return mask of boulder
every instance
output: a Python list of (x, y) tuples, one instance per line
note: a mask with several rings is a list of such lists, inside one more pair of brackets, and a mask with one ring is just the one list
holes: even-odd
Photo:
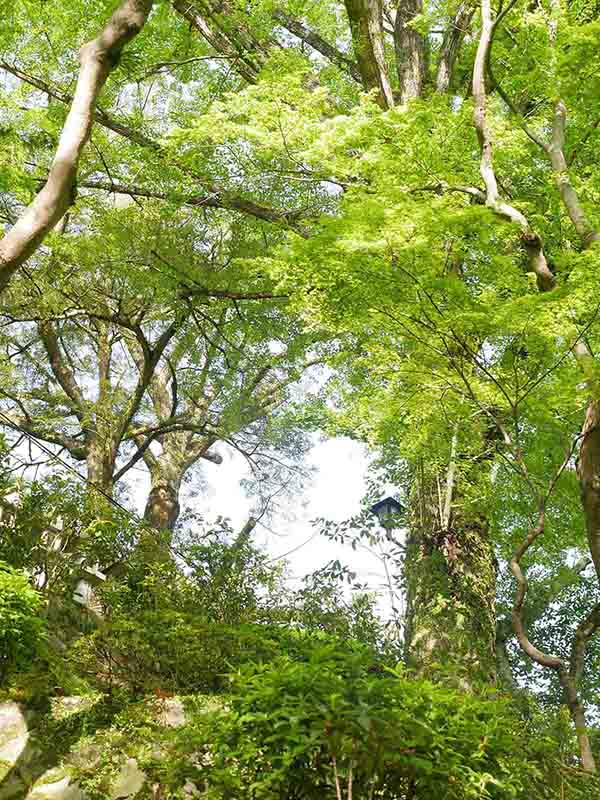
[(110, 797), (114, 800), (133, 797), (140, 791), (146, 780), (146, 775), (138, 766), (136, 758), (129, 758), (122, 768), (110, 792)]

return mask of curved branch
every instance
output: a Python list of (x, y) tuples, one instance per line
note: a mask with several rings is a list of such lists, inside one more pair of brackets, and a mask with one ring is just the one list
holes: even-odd
[(98, 95), (110, 73), (117, 64), (123, 47), (140, 32), (152, 8), (152, 0), (123, 0), (101, 33), (82, 48), (80, 54), (80, 71), (74, 96), (59, 141), (47, 181), (45, 185), (15, 224), (0, 242), (0, 291), (6, 286), (12, 275), (36, 250), (47, 235), (63, 216), (74, 200), (74, 185), (81, 153), (90, 135), (94, 119), (94, 109)]

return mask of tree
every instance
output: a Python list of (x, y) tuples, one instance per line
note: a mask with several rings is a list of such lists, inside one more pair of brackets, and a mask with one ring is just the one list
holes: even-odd
[[(180, 510), (179, 497), (183, 479), (201, 458), (219, 464), (222, 457), (211, 448), (218, 442), (226, 443), (246, 457), (267, 493), (291, 481), (305, 445), (294, 431), (294, 419), (280, 412), (291, 388), (301, 380), (306, 370), (321, 361), (319, 334), (303, 334), (286, 308), (286, 297), (263, 285), (262, 291), (237, 290), (231, 287), (244, 278), (226, 263), (244, 243), (234, 237), (207, 257), (200, 247), (210, 243), (210, 225), (201, 226), (184, 212), (174, 233), (169, 230), (176, 212), (165, 216), (151, 207), (144, 215), (99, 207), (87, 222), (88, 231), (66, 232), (53, 250), (45, 277), (29, 273), (11, 288), (4, 316), (4, 341), (9, 362), (2, 419), (19, 442), (22, 434), (63, 449), (69, 458), (85, 463), (85, 476), (92, 490), (108, 498), (133, 466), (145, 464), (150, 474), (150, 490), (144, 515), (152, 529), (174, 529)], [(149, 265), (156, 266), (156, 279), (145, 287), (141, 280)], [(146, 225), (146, 238), (136, 242), (132, 226)], [(108, 267), (99, 275), (93, 267), (101, 256)], [(105, 240), (110, 229), (115, 242), (111, 245)], [(119, 264), (125, 259), (130, 266), (125, 272)]]
[[(570, 655), (548, 650), (556, 638), (532, 640), (526, 572), (546, 580), (576, 557), (590, 556), (598, 574), (599, 499), (597, 325), (597, 173), (593, 155), (597, 135), (598, 75), (590, 60), (598, 39), (597, 9), (588, 0), (543, 2), (534, 8), (515, 0), (492, 10), (490, 2), (396, 5), (372, 0), (306, 5), (175, 2), (158, 7), (144, 45), (132, 55), (97, 114), (93, 148), (81, 163), (79, 185), (86, 198), (72, 228), (79, 234), (95, 207), (113, 195), (132, 198), (131, 218), (148, 241), (154, 234), (142, 223), (149, 208), (160, 209), (169, 226), (188, 225), (196, 237), (180, 259), (177, 235), (163, 233), (170, 246), (145, 255), (135, 281), (166, 297), (148, 275), (158, 269), (180, 301), (175, 312), (206, 313), (221, 332), (267, 330), (274, 324), (298, 326), (302, 337), (327, 330), (333, 342), (330, 364), (337, 370), (338, 425), (379, 449), (382, 463), (411, 499), (412, 519), (406, 568), (409, 584), (408, 651), (421, 671), (434, 674), (441, 649), (464, 685), (467, 671), (491, 684), (496, 630), (496, 568), (504, 575), (509, 564), (517, 586), (510, 616), (523, 654), (558, 679), (578, 737), (581, 762), (587, 772), (596, 770), (580, 689), (587, 648), (600, 623), (596, 604), (569, 618)], [(20, 63), (5, 59), (3, 67), (23, 85), (10, 94), (7, 128), (20, 165), (12, 169), (6, 203), (9, 213), (48, 172), (47, 134), (55, 135), (70, 97), (61, 60), (34, 36), (6, 33), (5, 47), (22, 53)], [(198, 356), (181, 319), (161, 354), (166, 368), (151, 375), (143, 360), (172, 322), (160, 307), (141, 340), (129, 326), (127, 353), (147, 376), (138, 407), (146, 442), (171, 408), (181, 409), (175, 451), (184, 446), (184, 425), (205, 425), (194, 416), (198, 395), (189, 387), (184, 405), (167, 363), (181, 342), (181, 365)], [(132, 251), (131, 241), (107, 237), (106, 219), (98, 229), (94, 270), (103, 248), (119, 259)], [(241, 395), (249, 396), (244, 359), (224, 371)], [(164, 488), (169, 447), (161, 468), (153, 463), (154, 449), (132, 440)], [(20, 102), (20, 90), (31, 103), (34, 89), (51, 104), (40, 120)], [(161, 490), (159, 514), (168, 525), (177, 515), (174, 492)], [(223, 231), (237, 243), (223, 260), (209, 255), (222, 252)], [(68, 30), (67, 45), (75, 39), (82, 21), (77, 13)], [(117, 324), (121, 309), (112, 306), (103, 323)], [(86, 260), (80, 251), (72, 266), (76, 272)], [(244, 358), (255, 354), (242, 335)], [(286, 297), (285, 316), (276, 311), (282, 295)], [(181, 463), (169, 478), (175, 490)], [(57, 257), (65, 245), (51, 238)], [(126, 261), (131, 274), (141, 263)], [(531, 592), (534, 606), (544, 591)], [(576, 77), (583, 64), (588, 80)], [(157, 437), (176, 432), (163, 427)]]

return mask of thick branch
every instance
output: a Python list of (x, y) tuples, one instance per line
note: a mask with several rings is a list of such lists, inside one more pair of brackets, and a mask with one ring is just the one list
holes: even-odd
[[(189, 23), (191, 28), (198, 32), (216, 51), (230, 60), (235, 70), (249, 83), (256, 83), (260, 71), (261, 59), (253, 59), (247, 48), (241, 47), (233, 40), (215, 25), (210, 25), (208, 19), (200, 14), (189, 0), (172, 0), (173, 8)], [(207, 10), (210, 18), (211, 9), (209, 4)]]
[[(298, 223), (298, 219), (305, 213), (306, 209), (285, 210), (273, 208), (256, 203), (251, 200), (232, 193), (221, 187), (215, 185), (207, 178), (194, 172), (184, 163), (170, 156), (159, 142), (141, 133), (104, 111), (96, 109), (94, 119), (97, 123), (143, 148), (151, 150), (181, 171), (198, 182), (202, 187), (204, 193), (191, 195), (186, 198), (175, 198), (188, 205), (195, 207), (220, 208), (240, 212), (264, 221), (288, 226), (303, 237), (307, 235), (305, 229)], [(155, 191), (134, 185), (123, 185), (108, 181), (87, 180), (77, 184), (83, 187), (129, 195), (167, 200), (172, 196), (167, 193)], [(71, 96), (58, 90), (41, 80), (0, 61), (0, 66), (24, 81), (66, 104), (71, 102)]]
[(126, 43), (136, 36), (144, 25), (152, 6), (152, 0), (123, 0), (97, 38), (84, 45), (80, 54), (80, 70), (74, 97), (62, 131), (47, 182), (20, 218), (0, 242), (0, 291), (6, 286), (12, 275), (35, 251), (73, 202), (73, 190), (80, 156), (90, 134), (94, 119), (94, 109), (97, 97), (112, 70), (116, 66), (121, 52)]
[(332, 63), (349, 73), (354, 80), (361, 83), (362, 79), (361, 73), (357, 63), (353, 61), (345, 54), (330, 44), (314, 31), (308, 28), (305, 24), (282, 9), (275, 9), (272, 14), (273, 18), (291, 33), (320, 53)]
[(42, 427), (30, 416), (25, 417), (14, 413), (10, 411), (0, 411), (0, 424), (6, 423), (10, 428), (18, 432), (25, 432), (34, 438), (57, 446), (66, 449), (74, 460), (83, 461), (86, 459), (86, 447), (80, 439), (55, 430), (48, 430), (44, 427)]
[(529, 531), (527, 536), (517, 548), (510, 562), (511, 569), (517, 581), (517, 585), (512, 614), (512, 622), (520, 647), (533, 662), (556, 671), (564, 691), (567, 704), (574, 724), (579, 746), (583, 770), (594, 774), (596, 767), (586, 727), (585, 713), (577, 692), (577, 671), (583, 659), (585, 645), (600, 623), (600, 611), (593, 610), (577, 629), (569, 667), (562, 658), (542, 652), (530, 641), (525, 628), (523, 608), (527, 590), (527, 580), (521, 569), (520, 562), (537, 539), (544, 533), (546, 504), (566, 466), (570, 462), (579, 437), (572, 444), (563, 462), (551, 480), (546, 493), (539, 500), (538, 524)]
[(84, 418), (86, 411), (86, 402), (82, 392), (74, 377), (73, 373), (62, 357), (56, 332), (51, 322), (46, 321), (38, 323), (38, 331), (45, 348), (53, 375), (71, 402), (75, 414), (81, 422)]
[(295, 210), (286, 211), (263, 206), (241, 197), (230, 195), (226, 192), (213, 187), (208, 194), (196, 194), (182, 197), (134, 185), (126, 185), (97, 180), (88, 180), (78, 183), (81, 187), (137, 197), (166, 200), (171, 198), (181, 203), (194, 207), (221, 208), (239, 211), (271, 223), (289, 223), (297, 219), (303, 212)]
[(555, 181), (560, 193), (561, 199), (571, 221), (585, 248), (600, 240), (600, 235), (593, 227), (580, 204), (578, 196), (571, 182), (568, 171), (568, 167), (564, 152), (566, 117), (567, 111), (564, 103), (560, 98), (556, 104), (554, 114), (552, 138), (547, 150), (553, 170)]
[(482, 26), (473, 69), (474, 126), (476, 130), (480, 147), (480, 171), (485, 187), (485, 203), (498, 215), (520, 226), (522, 233), (522, 240), (528, 254), (530, 267), (536, 276), (540, 290), (545, 291), (553, 288), (555, 284), (554, 277), (548, 265), (540, 236), (530, 226), (525, 216), (518, 210), (500, 198), (493, 160), (493, 143), (487, 119), (487, 98), (485, 82), (485, 74), (495, 25), (499, 19), (494, 22), (492, 17), (490, 0), (482, 0), (481, 6)]
[(570, 674), (574, 681), (577, 683), (583, 671), (584, 666), (585, 650), (588, 642), (600, 628), (600, 604), (597, 604), (578, 626), (573, 642), (570, 659)]

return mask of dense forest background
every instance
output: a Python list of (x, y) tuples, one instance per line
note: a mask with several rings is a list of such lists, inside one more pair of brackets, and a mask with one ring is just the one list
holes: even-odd
[[(0, 798), (206, 798), (392, 800), (597, 797), (600, 749), (600, 375), (600, 249), (600, 7), (591, 0), (322, 0), (97, 0), (0, 0), (0, 430)], [(385, 572), (386, 610), (339, 558), (292, 585), (285, 565), (256, 544), (256, 521), (300, 503), (309, 475), (307, 456), (316, 437), (348, 436), (368, 447), (371, 467), (361, 513), (341, 523), (317, 522), (322, 541), (375, 550)], [(226, 452), (246, 460), (254, 514), (237, 529), (225, 517), (199, 518), (193, 496), (203, 491), (203, 469), (227, 468)], [(378, 519), (369, 511), (391, 485), (396, 503)], [(147, 489), (138, 515), (140, 473)]]

